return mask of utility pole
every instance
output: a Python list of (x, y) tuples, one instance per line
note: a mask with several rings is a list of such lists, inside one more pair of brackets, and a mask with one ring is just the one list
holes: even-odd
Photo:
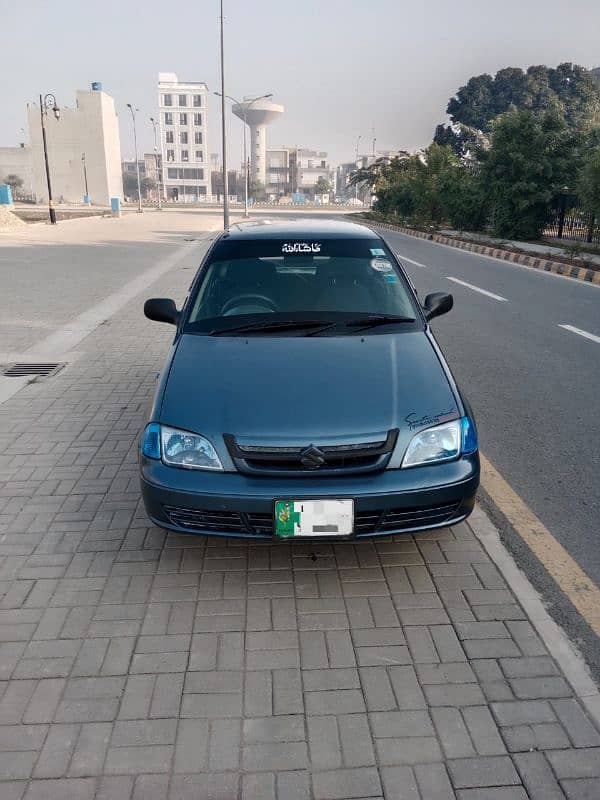
[(53, 94), (49, 93), (42, 98), (42, 94), (39, 95), (42, 134), (45, 165), (46, 176), (48, 192), (49, 212), (49, 219), (51, 224), (55, 225), (57, 221), (56, 214), (53, 204), (51, 180), (49, 165), (46, 130), (46, 119), (49, 109), (52, 109), (56, 120), (60, 120), (60, 110), (57, 105), (56, 99)]
[(224, 62), (224, 28), (223, 5), (223, 0), (220, 0), (220, 54), (221, 76), (221, 104), (222, 126), (222, 161), (223, 183), (223, 222), (224, 230), (228, 230), (229, 226), (228, 180), (227, 170), (226, 133), (225, 102), (225, 85)]
[[(359, 151), (359, 144), (363, 136), (359, 135), (358, 135), (356, 143), (356, 148), (355, 163), (358, 171)], [(358, 186), (355, 182), (355, 199), (358, 199)]]
[(88, 183), (87, 176), (86, 157), (84, 152), (82, 155), (82, 162), (84, 179), (84, 183), (85, 193), (84, 201), (87, 205), (89, 202), (89, 198)]
[(141, 186), (139, 165), (137, 145), (136, 122), (135, 113), (131, 103), (126, 103), (131, 112), (133, 124), (135, 157), (137, 180), (138, 202), (138, 213), (142, 213)]
[[(157, 176), (157, 178), (158, 211), (162, 210), (162, 166), (162, 153), (159, 152), (157, 141), (157, 124), (154, 118), (149, 117), (153, 127), (154, 137), (155, 165)], [(162, 143), (161, 145), (161, 151), (162, 149)]]

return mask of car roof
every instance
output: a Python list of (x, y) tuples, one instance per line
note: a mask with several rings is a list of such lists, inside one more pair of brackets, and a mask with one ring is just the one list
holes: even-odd
[(330, 238), (334, 239), (347, 238), (354, 239), (358, 238), (379, 240), (380, 238), (374, 231), (364, 225), (338, 220), (322, 220), (311, 218), (296, 218), (283, 221), (268, 219), (238, 223), (234, 223), (227, 232), (223, 234), (222, 239), (239, 240), (295, 238), (321, 239)]

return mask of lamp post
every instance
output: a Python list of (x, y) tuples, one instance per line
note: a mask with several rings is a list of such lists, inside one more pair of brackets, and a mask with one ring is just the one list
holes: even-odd
[[(273, 96), (272, 92), (251, 99), (246, 101), (241, 102), (229, 95), (224, 96), (237, 105), (243, 108), (243, 158), (245, 179), (245, 183), (244, 202), (245, 200), (244, 215), (245, 219), (249, 217), (249, 208), (248, 204), (249, 192), (249, 167), (247, 153), (247, 113), (250, 107), (256, 102), (263, 99), (267, 99)], [(221, 92), (214, 92), (214, 95), (221, 96)]]
[(227, 170), (226, 133), (225, 102), (225, 96), (224, 51), (224, 29), (223, 0), (220, 0), (220, 61), (221, 83), (221, 100), (222, 134), (222, 162), (223, 184), (223, 222), (224, 230), (228, 230), (229, 226), (228, 180)]
[(85, 190), (84, 201), (85, 204), (89, 204), (89, 200), (88, 181), (87, 176), (86, 157), (84, 152), (81, 157), (83, 170), (84, 180), (84, 186)]
[[(132, 116), (134, 139), (134, 147), (136, 167), (138, 199), (138, 213), (142, 213), (141, 188), (139, 164), (138, 155), (137, 144), (136, 121), (135, 112), (131, 103), (126, 104), (130, 111)], [(139, 112), (139, 109), (135, 110)]]
[(157, 179), (158, 209), (160, 212), (162, 209), (161, 197), (162, 191), (161, 185), (162, 183), (162, 157), (159, 153), (157, 141), (157, 124), (154, 118), (149, 117), (153, 127), (154, 137), (154, 146), (156, 167)]
[(60, 118), (60, 112), (54, 95), (48, 92), (43, 98), (41, 93), (39, 97), (40, 103), (40, 111), (43, 145), (46, 176), (48, 192), (49, 210), (49, 219), (51, 224), (56, 224), (56, 213), (53, 204), (51, 181), (49, 166), (46, 131), (46, 120), (49, 109), (51, 109), (57, 122)]
[[(359, 144), (363, 136), (359, 135), (358, 136), (356, 142), (356, 148), (355, 163), (358, 170), (359, 150)], [(355, 199), (359, 198), (358, 197), (358, 185), (359, 184), (355, 183)]]

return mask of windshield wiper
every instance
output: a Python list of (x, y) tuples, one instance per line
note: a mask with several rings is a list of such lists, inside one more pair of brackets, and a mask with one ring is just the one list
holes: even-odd
[(361, 318), (357, 318), (348, 320), (343, 323), (348, 327), (356, 327), (357, 331), (388, 324), (401, 323), (410, 323), (415, 322), (414, 318), (396, 315), (387, 315), (382, 314), (378, 315), (368, 315)]
[(297, 330), (314, 329), (325, 330), (336, 324), (327, 320), (288, 320), (286, 321), (264, 321), (226, 328), (220, 329), (213, 329), (209, 331), (209, 335), (224, 335), (232, 333), (259, 332), (268, 332), (282, 330)]

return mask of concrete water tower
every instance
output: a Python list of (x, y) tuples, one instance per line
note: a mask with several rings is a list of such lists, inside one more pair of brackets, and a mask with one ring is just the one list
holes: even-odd
[(284, 113), (284, 106), (273, 103), (268, 99), (259, 99), (257, 100), (245, 100), (232, 106), (233, 113), (241, 119), (250, 127), (251, 135), (250, 160), (250, 171), (252, 178), (261, 182), (264, 186), (266, 182), (266, 126)]

